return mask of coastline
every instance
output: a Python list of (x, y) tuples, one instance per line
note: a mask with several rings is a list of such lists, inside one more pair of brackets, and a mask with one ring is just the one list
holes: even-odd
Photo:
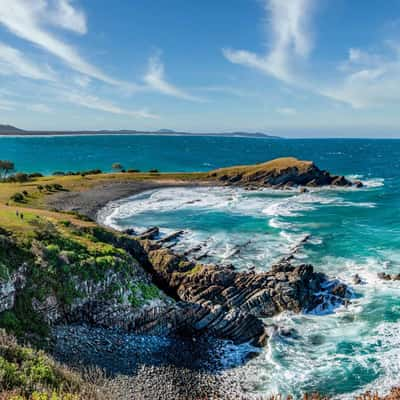
[(85, 216), (97, 222), (97, 215), (99, 211), (110, 203), (116, 201), (136, 195), (149, 190), (176, 187), (193, 187), (208, 186), (212, 185), (218, 187), (218, 185), (207, 181), (203, 182), (175, 180), (169, 180), (129, 181), (107, 182), (93, 187), (84, 191), (76, 192), (61, 192), (50, 196), (47, 200), (47, 206), (58, 211), (69, 212), (76, 212)]
[[(76, 217), (79, 221), (79, 216), (72, 216), (73, 211), (91, 219), (90, 226), (96, 230), (95, 222), (101, 224), (97, 213), (111, 202), (122, 200), (149, 190), (168, 188), (212, 187), (216, 190), (220, 187), (243, 187), (251, 191), (264, 186), (279, 189), (287, 188), (279, 182), (268, 182), (253, 169), (260, 170), (260, 165), (225, 168), (211, 173), (187, 174), (120, 174), (82, 175), (43, 177), (20, 186), (28, 190), (26, 206), (6, 202), (5, 207), (22, 207), (28, 209), (33, 204), (44, 215), (47, 208), (49, 218), (56, 218), (63, 232), (65, 227), (70, 227), (62, 233), (71, 234), (70, 229), (76, 229), (71, 223)], [(252, 393), (246, 394), (240, 386), (243, 381), (241, 377), (243, 371), (239, 369), (225, 369), (223, 373), (217, 373), (213, 370), (199, 370), (185, 367), (185, 363), (191, 359), (178, 350), (176, 355), (183, 364), (173, 365), (168, 364), (169, 354), (161, 355), (166, 361), (161, 369), (152, 362), (144, 363), (139, 368), (134, 368), (116, 379), (110, 379), (109, 384), (114, 386), (115, 392), (127, 389), (127, 399), (132, 392), (126, 386), (135, 387), (134, 398), (171, 398), (184, 399), (211, 398), (220, 399), (227, 398), (253, 398)], [(73, 360), (68, 357), (75, 353), (77, 367), (84, 367), (91, 364), (108, 369), (107, 360), (110, 356), (108, 347), (110, 343), (108, 335), (113, 335), (113, 330), (104, 332), (104, 340), (90, 334), (86, 336), (81, 334), (84, 325), (66, 326), (64, 328), (73, 330), (59, 342), (66, 344), (74, 337), (73, 349), (66, 348), (65, 360), (73, 365)], [(327, 177), (332, 180), (340, 177), (328, 175), (318, 175), (321, 171), (315, 168), (311, 162), (302, 162), (292, 159), (284, 159), (284, 168), (279, 170), (279, 177), (287, 173), (286, 163), (295, 163), (295, 172), (310, 166), (318, 176)], [(38, 183), (48, 184), (55, 181), (62, 187), (58, 190), (38, 191)], [(80, 359), (80, 355), (87, 349), (93, 350), (93, 364), (90, 357)], [(296, 184), (294, 170), (289, 170), (288, 182)], [(129, 362), (135, 355), (126, 353), (120, 361)], [(143, 348), (135, 350), (138, 361), (143, 358)], [(262, 172), (268, 175), (271, 168), (261, 164)], [(61, 213), (57, 215), (53, 211), (71, 212), (71, 217)], [(7, 190), (15, 190), (15, 184), (4, 186)], [(184, 284), (191, 285), (191, 279), (189, 274)], [(153, 248), (148, 248), (149, 251), (157, 251), (157, 245), (152, 243)], [(195, 272), (201, 278), (205, 278), (208, 272), (201, 275), (200, 271)], [(203, 346), (198, 342), (194, 341), (194, 348)], [(307, 180), (312, 181), (313, 176), (307, 175)], [(116, 337), (116, 344), (120, 343), (120, 337)], [(133, 348), (138, 344), (133, 339)], [(310, 190), (304, 187), (304, 194)], [(344, 181), (344, 186), (348, 186), (348, 181)], [(214, 277), (212, 269), (209, 277)], [(200, 388), (200, 393), (195, 391)]]

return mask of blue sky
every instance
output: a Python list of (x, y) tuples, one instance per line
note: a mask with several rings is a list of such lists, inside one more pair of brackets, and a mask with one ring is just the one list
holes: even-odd
[(258, 131), (294, 137), (368, 137), (400, 137), (400, 0), (153, 0), (0, 0), (0, 123), (9, 123), (25, 129), (59, 130), (96, 129), (136, 129), (151, 130), (165, 128), (195, 132)]

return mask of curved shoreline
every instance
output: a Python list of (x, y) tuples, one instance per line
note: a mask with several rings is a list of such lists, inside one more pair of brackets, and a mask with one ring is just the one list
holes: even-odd
[[(191, 187), (210, 186), (211, 182), (184, 181), (180, 180), (153, 180), (149, 181), (125, 181), (109, 182), (98, 185), (84, 191), (76, 192), (61, 192), (53, 195), (47, 199), (47, 204), (50, 208), (54, 208), (58, 211), (71, 212), (76, 212), (85, 216), (97, 222), (97, 215), (100, 210), (112, 202), (122, 200), (149, 190), (176, 187)], [(213, 182), (212, 185), (218, 187), (219, 185)]]

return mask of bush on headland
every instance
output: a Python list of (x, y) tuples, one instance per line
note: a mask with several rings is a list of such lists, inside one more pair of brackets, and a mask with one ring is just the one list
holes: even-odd
[(118, 163), (113, 163), (112, 165), (112, 169), (118, 171), (120, 171), (124, 169), (123, 165), (122, 164), (117, 162)]
[(41, 351), (28, 346), (21, 346), (13, 336), (0, 329), (0, 400), (101, 400), (109, 399), (110, 393), (106, 393), (106, 389), (102, 386), (104, 381), (104, 376), (101, 371), (93, 370), (88, 370), (85, 374), (81, 374), (56, 361), (50, 356)]
[(7, 177), (8, 173), (9, 173), (15, 169), (15, 166), (13, 162), (12, 161), (4, 160), (0, 160), (0, 177), (4, 179), (5, 178)]

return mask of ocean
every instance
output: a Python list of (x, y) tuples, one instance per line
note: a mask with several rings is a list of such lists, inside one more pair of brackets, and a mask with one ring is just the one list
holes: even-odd
[[(185, 233), (176, 248), (184, 250), (200, 248), (204, 262), (231, 263), (243, 270), (253, 267), (258, 271), (268, 270), (271, 264), (298, 247), (296, 262), (311, 263), (318, 270), (349, 284), (354, 292), (351, 304), (322, 315), (317, 312), (298, 315), (285, 313), (264, 322), (292, 329), (295, 334), (290, 337), (276, 333), (259, 355), (238, 368), (238, 377), (247, 390), (255, 394), (320, 392), (342, 398), (350, 398), (355, 394), (372, 388), (384, 391), (400, 382), (400, 282), (379, 280), (378, 272), (400, 273), (400, 140), (325, 139), (321, 140), (278, 140), (216, 137), (144, 136), (84, 136), (80, 137), (0, 138), (0, 159), (12, 159), (20, 171), (50, 173), (61, 170), (110, 169), (113, 162), (120, 162), (126, 168), (145, 170), (156, 168), (162, 171), (202, 171), (230, 165), (256, 163), (283, 156), (293, 156), (314, 161), (319, 167), (364, 182), (363, 189), (316, 189), (304, 194), (297, 190), (277, 191), (269, 190), (251, 191), (235, 188), (170, 188), (154, 190), (111, 204), (101, 214), (102, 221), (119, 229), (133, 227), (139, 230), (156, 225), (165, 233), (183, 229)], [(355, 285), (352, 278), (358, 273), (363, 283)]]

